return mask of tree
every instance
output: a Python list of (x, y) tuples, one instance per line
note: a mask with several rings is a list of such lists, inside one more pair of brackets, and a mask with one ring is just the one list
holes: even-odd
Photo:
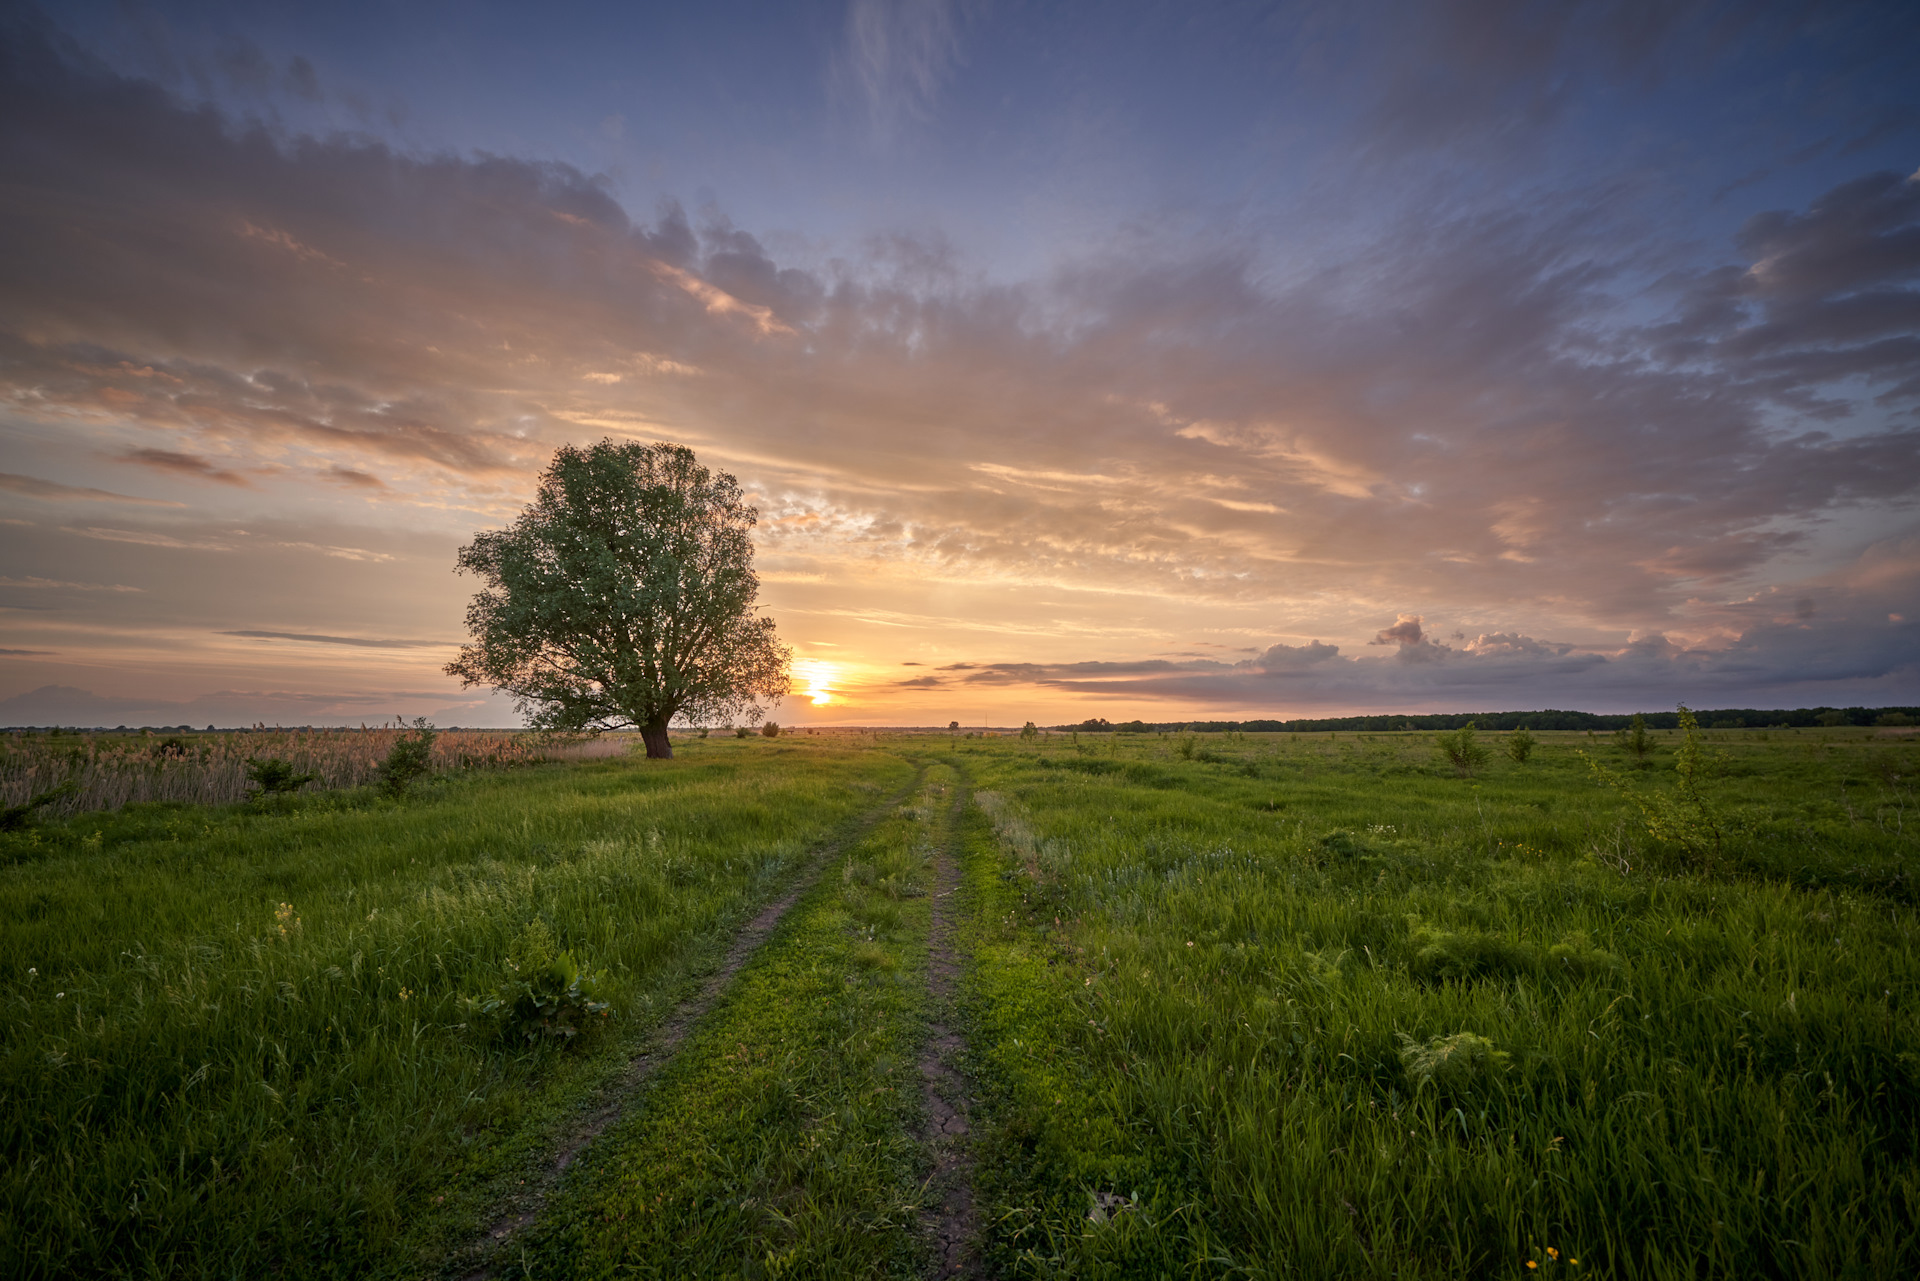
[(759, 698), (776, 701), (790, 690), (790, 650), (776, 637), (774, 622), (755, 613), (758, 587), (748, 532), (758, 519), (733, 476), (701, 467), (688, 447), (664, 443), (649, 446), (605, 440), (584, 450), (564, 445), (541, 477), (535, 499), (508, 529), (480, 533), (459, 553), (458, 568), (486, 582), (469, 607), (466, 621), (473, 640), (446, 669), (467, 687), (486, 684), (512, 695), (535, 728), (574, 731), (639, 728), (649, 758), (672, 758), (668, 727), (677, 715), (708, 723), (760, 718)]

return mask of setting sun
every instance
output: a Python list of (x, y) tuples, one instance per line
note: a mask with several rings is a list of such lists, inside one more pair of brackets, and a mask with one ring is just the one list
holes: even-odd
[(838, 674), (836, 665), (824, 661), (808, 659), (795, 662), (793, 668), (795, 682), (814, 706), (823, 706), (834, 702), (832, 687)]

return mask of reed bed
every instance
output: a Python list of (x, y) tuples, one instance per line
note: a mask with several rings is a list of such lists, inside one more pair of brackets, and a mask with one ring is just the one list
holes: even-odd
[[(43, 808), (45, 816), (69, 815), (155, 801), (216, 805), (244, 800), (249, 796), (248, 762), (273, 758), (286, 760), (297, 772), (315, 775), (313, 788), (349, 788), (373, 782), (380, 765), (406, 730), (396, 727), (346, 729), (281, 729), (201, 733), (11, 733), (0, 735), (0, 805), (14, 806), (71, 782), (76, 788)], [(439, 730), (431, 750), (435, 772), (506, 768), (544, 760), (625, 754), (625, 735), (569, 744), (531, 733), (493, 730)]]

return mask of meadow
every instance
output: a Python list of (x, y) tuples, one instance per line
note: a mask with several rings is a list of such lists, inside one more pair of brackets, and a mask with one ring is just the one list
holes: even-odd
[[(962, 1273), (1018, 1277), (1905, 1276), (1920, 1272), (1920, 1025), (1912, 786), (1920, 738), (1845, 728), (1702, 732), (1696, 808), (1678, 811), (1682, 736), (1654, 731), (1641, 755), (1602, 735), (1543, 732), (1525, 763), (1486, 733), (1490, 758), (1464, 773), (1436, 752), (1433, 733), (877, 735), (688, 740), (671, 763), (620, 757), (448, 775), (400, 799), (357, 788), (221, 806), (154, 804), (48, 819), (0, 837), (0, 1270), (11, 1276), (924, 1276), (938, 1271), (936, 1237), (961, 1221), (977, 1236)], [(955, 1028), (971, 1097), (956, 1142), (929, 1129), (929, 1028)], [(769, 932), (730, 970), (720, 960), (757, 912)], [(951, 995), (934, 978), (944, 957), (960, 975)], [(676, 1008), (699, 1014), (664, 1041)]]

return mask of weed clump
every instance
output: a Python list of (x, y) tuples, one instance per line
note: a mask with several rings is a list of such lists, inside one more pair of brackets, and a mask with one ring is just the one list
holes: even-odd
[(1506, 755), (1517, 764), (1527, 764), (1536, 745), (1536, 738), (1527, 727), (1523, 726), (1507, 736), (1503, 745)]
[(570, 951), (555, 951), (551, 931), (544, 920), (536, 918), (518, 936), (507, 960), (507, 972), (493, 994), (464, 1000), (472, 1022), (503, 1040), (531, 1043), (553, 1040), (569, 1042), (593, 1025), (596, 1018), (608, 1018), (609, 1002), (597, 999), (604, 974), (582, 970)]
[(1586, 757), (1590, 769), (1600, 781), (1622, 793), (1639, 810), (1650, 834), (1658, 841), (1679, 851), (1691, 867), (1708, 873), (1721, 861), (1729, 829), (1728, 820), (1707, 794), (1703, 785), (1725, 768), (1725, 753), (1709, 756), (1703, 749), (1697, 720), (1683, 703), (1678, 708), (1682, 742), (1676, 753), (1677, 786), (1671, 791), (1643, 792), (1590, 757)]
[(1484, 767), (1489, 758), (1489, 751), (1476, 742), (1474, 722), (1470, 722), (1457, 730), (1436, 735), (1435, 740), (1436, 752), (1461, 776), (1470, 777)]
[(377, 773), (382, 790), (393, 796), (404, 795), (411, 784), (431, 773), (431, 750), (436, 737), (433, 727), (422, 717), (415, 720), (412, 732), (403, 735), (395, 741)]
[(775, 722), (770, 720), (764, 723), (760, 731), (763, 736), (769, 738), (777, 738), (782, 732), (782, 728)]
[(1413, 922), (1412, 940), (1417, 946), (1410, 968), (1415, 977), (1430, 982), (1456, 982), (1498, 976), (1532, 974), (1537, 968), (1536, 952), (1530, 946), (1495, 935), (1476, 932), (1452, 932), (1421, 924)]
[(255, 798), (297, 791), (317, 777), (312, 773), (298, 773), (290, 762), (280, 758), (250, 758), (246, 762), (245, 772), (250, 784), (259, 788)]
[(1478, 1085), (1490, 1082), (1503, 1073), (1511, 1058), (1510, 1054), (1497, 1049), (1492, 1041), (1474, 1033), (1464, 1031), (1448, 1036), (1437, 1036), (1421, 1043), (1402, 1033), (1399, 1055), (1409, 1080), (1416, 1090), (1429, 1086), (1449, 1095), (1463, 1093)]

